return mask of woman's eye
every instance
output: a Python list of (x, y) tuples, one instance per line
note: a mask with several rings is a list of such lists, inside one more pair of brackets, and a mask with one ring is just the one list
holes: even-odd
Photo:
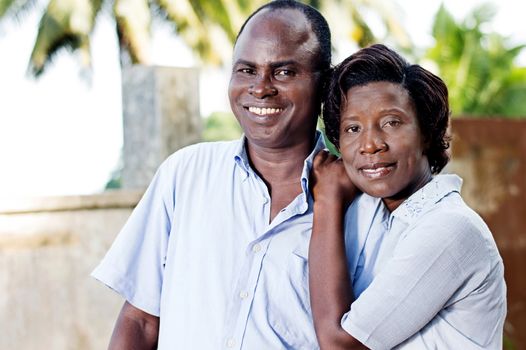
[(359, 132), (360, 128), (359, 126), (355, 125), (350, 125), (352, 126), (348, 126), (345, 130), (345, 132), (350, 133), (355, 133)]
[(401, 123), (399, 120), (390, 120), (386, 122), (385, 125), (391, 127), (397, 127), (402, 124)]

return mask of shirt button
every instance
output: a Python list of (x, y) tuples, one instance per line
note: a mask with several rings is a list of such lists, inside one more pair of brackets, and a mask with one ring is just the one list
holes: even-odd
[(252, 251), (255, 253), (259, 252), (261, 250), (261, 246), (260, 244), (256, 244), (252, 247)]
[(242, 291), (239, 293), (239, 297), (242, 299), (246, 299), (248, 296), (248, 292), (244, 291)]
[(233, 348), (235, 345), (235, 340), (233, 338), (229, 338), (226, 343), (226, 346), (229, 348)]

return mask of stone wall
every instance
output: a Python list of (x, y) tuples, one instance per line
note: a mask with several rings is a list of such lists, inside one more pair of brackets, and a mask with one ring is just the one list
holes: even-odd
[(194, 68), (168, 67), (134, 65), (123, 68), (122, 77), (123, 113), (123, 156), (122, 187), (129, 189), (142, 189), (146, 188), (158, 167), (170, 154), (183, 147), (197, 142), (201, 140), (202, 119), (199, 110), (199, 70)]
[(0, 199), (0, 349), (18, 349), (31, 350), (35, 349), (72, 350), (105, 349), (122, 302), (119, 296), (93, 279), (89, 275), (106, 251), (140, 197), (140, 192), (119, 191), (91, 196), (79, 196), (10, 200)]

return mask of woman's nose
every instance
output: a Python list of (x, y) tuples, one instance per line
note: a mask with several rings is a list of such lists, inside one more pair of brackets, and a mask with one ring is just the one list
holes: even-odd
[(363, 131), (362, 138), (360, 148), (360, 153), (371, 154), (375, 154), (375, 153), (387, 150), (387, 145), (385, 141), (382, 136), (381, 132), (374, 130), (370, 130)]

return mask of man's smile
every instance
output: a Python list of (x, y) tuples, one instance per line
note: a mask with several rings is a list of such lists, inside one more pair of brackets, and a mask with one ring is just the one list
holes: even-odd
[(252, 106), (247, 108), (249, 112), (261, 116), (269, 116), (278, 114), (282, 112), (284, 108), (271, 108), (265, 107), (264, 108)]

